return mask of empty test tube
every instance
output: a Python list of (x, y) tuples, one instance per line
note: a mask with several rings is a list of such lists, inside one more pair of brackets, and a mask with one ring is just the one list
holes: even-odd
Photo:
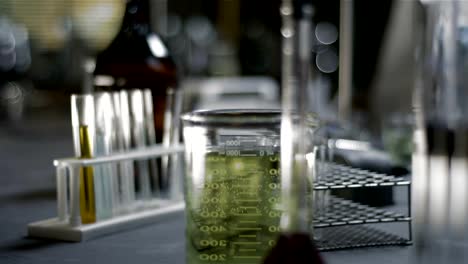
[[(171, 88), (166, 91), (166, 103), (164, 115), (163, 146), (168, 148), (179, 143), (180, 116), (182, 105), (182, 92)], [(162, 171), (161, 180), (162, 184), (161, 185), (162, 189), (167, 192), (167, 193), (171, 199), (180, 199), (182, 195), (182, 183), (180, 167), (181, 167), (179, 154), (174, 154), (170, 155), (166, 155), (161, 158), (161, 173)]]
[[(112, 119), (113, 125), (113, 129), (111, 135), (111, 153), (115, 154), (124, 151), (124, 139), (122, 127), (120, 96), (120, 92), (112, 92), (111, 94), (113, 113)], [(113, 182), (115, 195), (114, 204), (114, 215), (118, 214), (123, 213), (125, 205), (129, 203), (124, 191), (126, 182), (125, 178), (127, 173), (129, 174), (126, 170), (125, 162), (117, 162), (115, 169), (115, 176)]]
[[(143, 89), (144, 103), (144, 114), (145, 132), (146, 142), (148, 146), (155, 145), (156, 143), (156, 135), (154, 123), (154, 115), (152, 99), (152, 94), (150, 89)], [(149, 167), (151, 186), (151, 190), (154, 196), (158, 196), (160, 192), (160, 181), (158, 168), (156, 159), (151, 159), (147, 162), (149, 162)]]
[[(129, 100), (127, 91), (123, 90), (119, 92), (115, 92), (112, 94), (114, 106), (116, 129), (116, 133), (114, 134), (113, 147), (113, 153), (127, 151), (131, 149), (131, 126), (130, 121)], [(118, 176), (121, 211), (124, 213), (132, 209), (133, 204), (135, 200), (134, 166), (132, 161), (123, 161), (118, 164)]]
[[(95, 99), (96, 117), (96, 143), (95, 156), (104, 156), (112, 153), (112, 132), (114, 129), (113, 121), (114, 117), (111, 94), (104, 92), (94, 94)], [(115, 164), (110, 163), (101, 165), (95, 166), (95, 195), (100, 198), (96, 200), (96, 215), (98, 220), (112, 217), (114, 210), (114, 203), (117, 203), (116, 199), (118, 194), (114, 184), (114, 179), (116, 171)]]
[[(143, 106), (144, 99), (142, 90), (131, 90), (129, 93), (131, 133), (131, 139), (132, 147), (136, 149), (146, 147), (145, 124), (144, 105)], [(145, 199), (149, 199), (151, 197), (150, 180), (149, 169), (147, 160), (139, 160), (135, 162), (135, 183), (137, 198)]]

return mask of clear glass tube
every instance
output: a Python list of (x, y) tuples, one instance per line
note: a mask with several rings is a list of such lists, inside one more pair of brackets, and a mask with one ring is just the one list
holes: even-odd
[[(153, 102), (152, 98), (152, 94), (150, 89), (143, 89), (144, 103), (144, 108), (145, 138), (147, 146), (156, 145), (156, 136), (154, 118)], [(151, 186), (151, 191), (154, 197), (159, 197), (161, 192), (160, 187), (160, 180), (157, 161), (156, 159), (151, 159), (147, 162), (149, 162), (149, 167)]]
[[(71, 95), (71, 105), (72, 121), (75, 156), (82, 158), (91, 158), (94, 156), (95, 140), (95, 115), (94, 100), (93, 96), (89, 94), (83, 95)], [(94, 172), (93, 167), (82, 167), (79, 172), (79, 203), (81, 219), (81, 223), (86, 224), (96, 222), (96, 210)], [(70, 188), (76, 187), (75, 185)]]
[[(114, 153), (127, 151), (131, 149), (131, 127), (130, 120), (129, 99), (127, 91), (123, 90), (112, 94), (115, 114), (116, 132), (114, 135), (114, 144), (113, 149)], [(131, 211), (136, 198), (135, 194), (134, 171), (134, 164), (130, 161), (123, 161), (118, 164), (118, 170), (119, 188), (121, 208), (121, 212), (123, 213)]]
[[(118, 189), (114, 182), (116, 179), (116, 168), (115, 164), (105, 164), (103, 165), (95, 166), (95, 174), (94, 174), (96, 185), (95, 184), (96, 194), (96, 216), (98, 220), (111, 218), (115, 210), (113, 206), (117, 206), (118, 194)], [(96, 115), (96, 135), (95, 139), (96, 143), (95, 150), (95, 156), (101, 156), (110, 155), (112, 152), (112, 134), (114, 130), (114, 109), (110, 93), (104, 92), (94, 94)]]
[[(168, 147), (178, 144), (180, 140), (180, 118), (182, 106), (182, 91), (177, 89), (169, 88), (166, 93), (166, 105), (164, 115), (163, 146)], [(180, 165), (181, 160), (177, 154), (162, 157), (162, 164), (161, 169), (162, 175), (161, 188), (168, 193), (171, 199), (177, 199), (182, 194), (182, 190), (179, 189), (181, 180), (178, 176), (181, 175), (181, 163)]]
[[(129, 94), (131, 130), (131, 138), (132, 148), (138, 149), (139, 148), (144, 148), (147, 146), (146, 139), (145, 113), (144, 108), (144, 101), (143, 92), (140, 90), (130, 90)], [(148, 161), (144, 160), (138, 160), (140, 161), (135, 161), (134, 165), (136, 194), (138, 199), (148, 200), (151, 196), (149, 166)]]

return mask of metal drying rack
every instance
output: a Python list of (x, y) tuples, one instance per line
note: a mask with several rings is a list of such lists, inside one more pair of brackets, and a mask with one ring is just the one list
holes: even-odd
[[(407, 194), (406, 213), (395, 212), (385, 209), (376, 208), (326, 194), (324, 205), (314, 208), (314, 219), (313, 224), (315, 232), (315, 238), (318, 248), (323, 251), (336, 250), (354, 248), (396, 245), (403, 246), (412, 244), (411, 209), (410, 205), (411, 191), (410, 187), (411, 183), (408, 177), (398, 177), (360, 169), (334, 163), (329, 163), (327, 171), (319, 175), (318, 179), (315, 183), (314, 190), (316, 194), (323, 193), (331, 190), (364, 188), (387, 187), (397, 187), (406, 188)], [(387, 227), (392, 224), (403, 224), (407, 225), (407, 231), (406, 235), (402, 235), (394, 234), (381, 226)]]

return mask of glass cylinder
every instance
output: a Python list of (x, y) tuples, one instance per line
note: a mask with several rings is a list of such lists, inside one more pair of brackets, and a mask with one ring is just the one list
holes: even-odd
[[(97, 183), (95, 187), (97, 189), (96, 194), (100, 198), (95, 200), (100, 201), (100, 202), (96, 204), (97, 219), (106, 219), (112, 217), (114, 211), (116, 211), (118, 203), (118, 189), (116, 175), (116, 168), (114, 163), (95, 166), (95, 180)], [(114, 110), (110, 93), (104, 92), (94, 94), (96, 115), (96, 138), (95, 156), (104, 156), (112, 154), (112, 134), (114, 130)]]
[[(186, 177), (185, 182), (187, 264), (204, 263), (208, 261), (222, 261), (226, 263), (240, 263), (245, 260), (251, 263), (260, 263), (275, 244), (280, 232), (280, 220), (282, 216), (282, 184), (280, 170), (280, 142), (281, 112), (272, 110), (213, 110), (211, 111), (198, 111), (183, 115), (183, 133), (185, 144)], [(303, 142), (310, 150), (312, 136), (310, 132)], [(310, 212), (302, 211), (302, 217), (310, 216)], [(310, 205), (304, 210), (312, 210)], [(314, 180), (309, 178), (309, 184)]]
[[(81, 158), (91, 158), (94, 156), (95, 144), (95, 113), (94, 100), (93, 96), (89, 94), (83, 95), (71, 95), (71, 108), (74, 144), (75, 156)], [(81, 219), (81, 223), (86, 224), (96, 222), (96, 210), (94, 172), (92, 167), (81, 167), (79, 175), (79, 203)]]
[[(112, 149), (114, 153), (129, 151), (131, 148), (131, 126), (130, 121), (129, 98), (128, 91), (112, 92), (114, 110), (115, 114), (114, 119), (115, 126), (113, 138), (113, 145)], [(118, 164), (118, 176), (120, 200), (120, 212), (123, 213), (131, 211), (136, 198), (135, 194), (134, 171), (134, 166), (132, 161), (123, 161)]]
[[(144, 113), (145, 135), (145, 139), (147, 146), (151, 146), (156, 144), (156, 134), (154, 124), (154, 112), (152, 100), (152, 93), (150, 89), (143, 89), (144, 105)], [(149, 169), (151, 185), (151, 190), (154, 197), (160, 197), (160, 180), (157, 160), (153, 158), (153, 159), (148, 160), (149, 164)]]
[[(129, 91), (129, 98), (131, 130), (131, 140), (132, 148), (138, 149), (140, 148), (144, 148), (147, 146), (146, 139), (146, 129), (145, 120), (144, 101), (143, 92), (137, 89)], [(151, 196), (151, 190), (149, 169), (149, 165), (148, 161), (144, 160), (139, 160), (134, 163), (135, 173), (135, 182), (136, 192), (137, 198), (142, 199), (149, 199)]]

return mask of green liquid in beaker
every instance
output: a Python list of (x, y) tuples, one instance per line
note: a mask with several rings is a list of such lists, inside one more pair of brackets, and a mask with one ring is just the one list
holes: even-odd
[(280, 212), (277, 210), (280, 199), (279, 151), (251, 150), (247, 152), (232, 149), (221, 152), (209, 152), (204, 158), (205, 171), (203, 179), (192, 178), (188, 179), (194, 187), (187, 190), (187, 241), (187, 262), (191, 264), (212, 263), (261, 263), (266, 255), (275, 244), (279, 233)]

